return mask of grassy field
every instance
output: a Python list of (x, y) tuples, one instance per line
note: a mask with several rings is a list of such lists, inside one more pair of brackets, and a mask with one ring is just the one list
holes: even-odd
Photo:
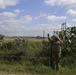
[[(39, 42), (43, 41), (42, 37), (41, 39), (35, 38), (20, 38), (21, 39), (28, 39), (26, 40), (30, 41), (37, 42), (35, 41)], [(5, 37), (4, 40), (4, 42), (8, 42), (13, 41), (16, 39), (18, 39), (18, 38), (10, 37)], [(48, 41), (48, 39), (46, 38), (44, 39)]]
[(76, 75), (76, 68), (71, 68), (65, 67), (67, 68), (60, 68), (60, 69), (57, 73), (57, 71), (50, 70), (50, 72), (48, 74), (46, 70), (45, 73), (40, 73), (30, 72), (26, 72), (16, 71), (12, 72), (8, 71), (3, 72), (5, 71), (0, 71), (0, 75)]
[(8, 42), (13, 41), (16, 39), (18, 38), (16, 38), (4, 37), (4, 42)]
[[(46, 66), (42, 64), (36, 64), (37, 63), (37, 61), (34, 61), (34, 62), (30, 62), (26, 60), (26, 61), (24, 60), (24, 62), (20, 62), (19, 64), (18, 62), (16, 63), (16, 62), (13, 62), (12, 64), (7, 61), (4, 60), (4, 61), (2, 61), (2, 62), (7, 62), (7, 63), (1, 63), (1, 61), (0, 61), (0, 75), (76, 75), (76, 65), (73, 65), (73, 66), (70, 65), (67, 67), (66, 65), (65, 67), (60, 67), (59, 71), (58, 72), (54, 70), (52, 70), (49, 66)], [(41, 43), (43, 41), (43, 39), (37, 39), (37, 38), (24, 38), (24, 39), (27, 39), (29, 41), (29, 45), (27, 50), (27, 55), (29, 58), (30, 56), (36, 56), (38, 54), (38, 52), (40, 52), (40, 51), (42, 48), (41, 47), (43, 47), (43, 46), (41, 46), (42, 44)], [(10, 49), (9, 47), (6, 47), (6, 45), (7, 43), (4, 44), (5, 48), (4, 49), (6, 49), (6, 50), (5, 50), (4, 51), (2, 50), (2, 53), (4, 53), (5, 55), (8, 55), (9, 54), (10, 55), (9, 53), (11, 53), (12, 54), (14, 50), (13, 50), (14, 48), (13, 49)], [(9, 38), (5, 37), (3, 42), (13, 42), (15, 39), (17, 39), (17, 38)], [(16, 53), (19, 52), (19, 49), (18, 48), (20, 48), (21, 51), (23, 48), (25, 51), (26, 49), (25, 49), (26, 48), (25, 45), (21, 47), (21, 46), (15, 46), (16, 47), (19, 47), (15, 49), (16, 50), (17, 49)], [(47, 48), (45, 48), (45, 46), (48, 45), (46, 44), (44, 45), (44, 48), (42, 53), (42, 55), (44, 51), (45, 51), (45, 53), (47, 53), (47, 51), (45, 51), (45, 50), (47, 50)], [(8, 46), (10, 45), (10, 47), (12, 48), (11, 46), (13, 45), (10, 43)], [(23, 38), (20, 38), (20, 39), (23, 39)], [(12, 53), (11, 53), (11, 50), (12, 50)], [(47, 41), (47, 39), (45, 39)], [(9, 56), (7, 56), (8, 58)], [(36, 59), (37, 60), (38, 58)], [(47, 61), (44, 61), (47, 62)], [(44, 49), (46, 49), (44, 50)], [(20, 42), (21, 43), (21, 42)], [(11, 45), (10, 44), (11, 44)], [(7, 48), (7, 49), (6, 48)], [(1, 51), (0, 51), (1, 52)], [(49, 53), (49, 52), (48, 52)], [(6, 56), (5, 56), (6, 57)], [(35, 63), (35, 64), (34, 64)]]

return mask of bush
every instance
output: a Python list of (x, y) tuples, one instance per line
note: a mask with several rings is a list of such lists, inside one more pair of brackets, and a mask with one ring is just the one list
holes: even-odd
[(71, 65), (76, 64), (76, 60), (75, 62), (76, 56), (76, 27), (70, 27), (72, 28), (67, 28), (66, 33), (67, 33), (64, 44), (63, 43), (62, 52), (62, 57), (61, 61), (63, 62), (61, 62), (62, 64), (63, 65)]
[[(9, 63), (16, 62), (23, 61), (26, 56), (27, 58), (27, 52), (26, 54), (27, 48), (28, 43), (27, 40), (23, 39), (18, 39), (12, 42), (10, 42), (4, 43), (4, 41), (0, 47), (0, 61), (1, 59), (0, 63), (2, 60), (4, 63)], [(8, 61), (9, 62), (7, 62), (7, 61)]]

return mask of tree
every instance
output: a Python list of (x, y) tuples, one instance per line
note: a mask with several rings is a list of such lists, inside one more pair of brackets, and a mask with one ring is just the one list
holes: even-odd
[(62, 60), (63, 64), (67, 65), (76, 63), (75, 58), (76, 60), (76, 54), (75, 56), (76, 52), (76, 27), (74, 26), (75, 27), (70, 27), (66, 29), (65, 41), (64, 41), (62, 49)]
[(3, 40), (4, 39), (4, 35), (0, 34), (0, 40)]

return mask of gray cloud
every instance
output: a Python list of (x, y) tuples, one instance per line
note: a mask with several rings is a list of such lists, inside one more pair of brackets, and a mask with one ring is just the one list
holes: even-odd
[(47, 16), (46, 19), (50, 21), (55, 21), (58, 20), (56, 21), (60, 20), (64, 20), (68, 18), (66, 16), (62, 16), (50, 15), (51, 16)]
[(67, 8), (69, 8), (76, 7), (76, 0), (69, 0), (71, 1), (67, 0), (45, 0), (45, 4), (53, 6), (56, 5), (61, 6)]
[(66, 13), (71, 16), (76, 16), (76, 9), (69, 9), (69, 11), (68, 9)]
[(0, 8), (4, 9), (5, 8), (8, 6), (14, 6), (20, 1), (18, 0), (0, 0)]

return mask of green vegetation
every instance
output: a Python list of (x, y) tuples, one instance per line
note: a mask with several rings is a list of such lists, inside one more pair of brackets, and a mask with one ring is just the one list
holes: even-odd
[(1, 43), (4, 39), (4, 35), (0, 34), (0, 41)]
[(66, 33), (67, 35), (65, 37), (65, 41), (63, 45), (62, 52), (62, 60), (63, 58), (62, 62), (64, 63), (63, 66), (64, 64), (67, 65), (76, 64), (76, 59), (75, 61), (76, 57), (76, 27), (71, 27), (73, 28), (67, 28)]
[(66, 35), (66, 38), (62, 48), (62, 56), (60, 65), (60, 69), (58, 73), (57, 72), (52, 70), (50, 66), (50, 58), (51, 44), (49, 44), (49, 43), (46, 38), (46, 40), (43, 40), (39, 38), (40, 39), (34, 39), (36, 38), (32, 39), (18, 38), (11, 41), (5, 42), (5, 39), (4, 41), (0, 43), (0, 71), (11, 72), (18, 72), (29, 73), (29, 72), (33, 74), (43, 74), (58, 75), (75, 75), (76, 73), (76, 27), (72, 27), (71, 29), (67, 29), (67, 34), (69, 35)]

